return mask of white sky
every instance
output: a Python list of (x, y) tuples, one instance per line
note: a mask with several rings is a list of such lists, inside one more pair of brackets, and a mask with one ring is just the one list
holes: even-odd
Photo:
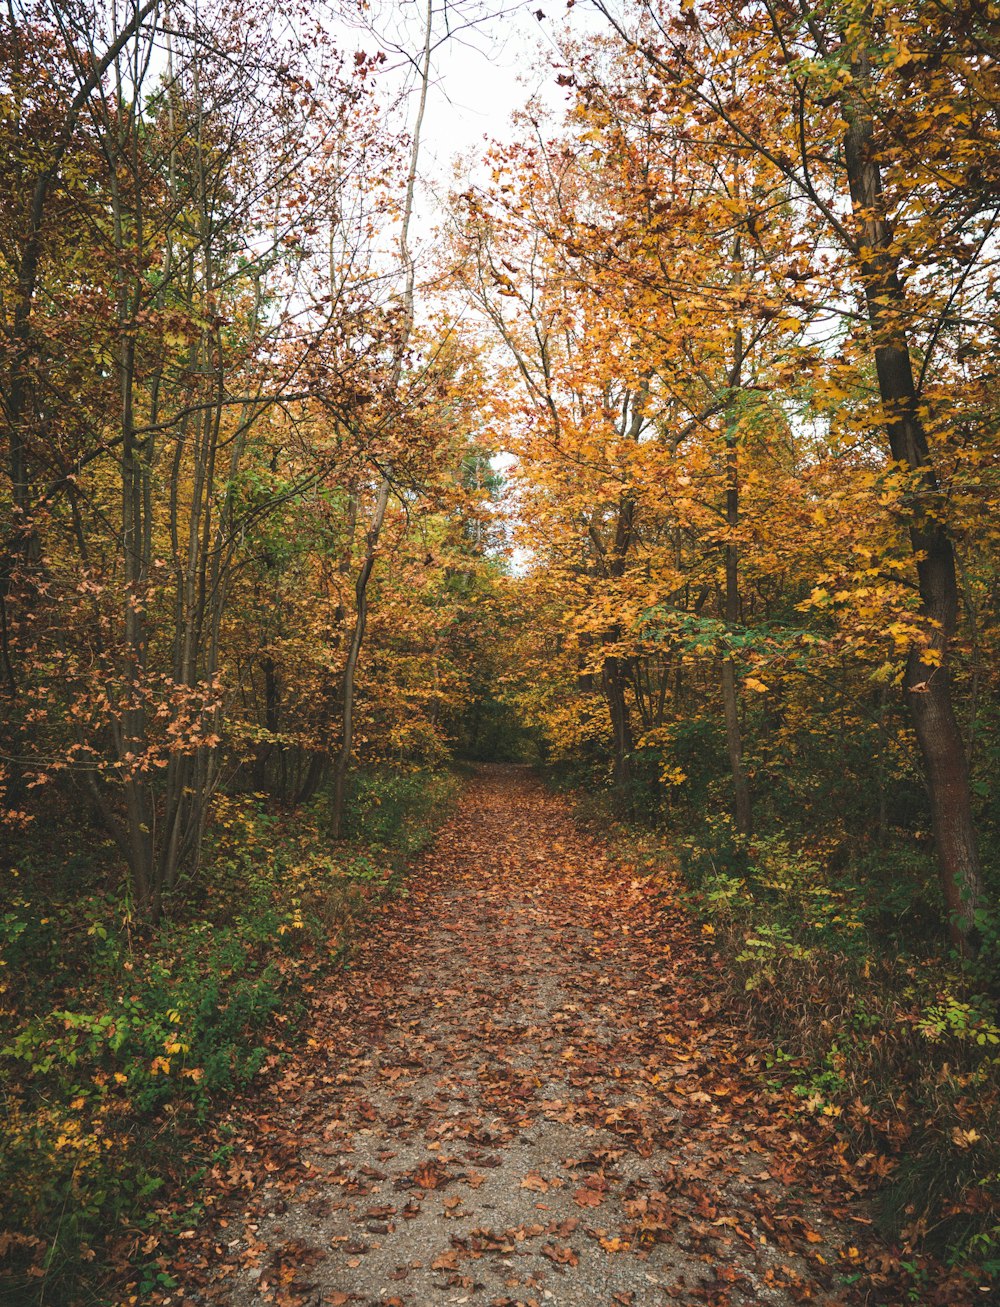
[(438, 79), (428, 104), (425, 126), (425, 138), (430, 174), (450, 175), (452, 159), (458, 154), (481, 154), (485, 139), (511, 139), (511, 114), (536, 95), (547, 102), (555, 99), (555, 75), (549, 62), (541, 63), (541, 56), (557, 56), (552, 44), (543, 38), (553, 28), (550, 21), (539, 22), (533, 15), (539, 0), (524, 0), (513, 13), (493, 21), (461, 43), (455, 38), (437, 53)]
[[(582, 0), (568, 11), (564, 0), (434, 0), (434, 35), (440, 43), (434, 56), (433, 75), (422, 135), (420, 172), (425, 189), (447, 188), (452, 184), (454, 159), (459, 156), (469, 158), (473, 171), (484, 153), (487, 140), (511, 140), (511, 114), (534, 96), (553, 107), (564, 102), (565, 92), (556, 85), (553, 61), (558, 60), (558, 43), (569, 16), (575, 27), (596, 26), (596, 16)], [(349, 34), (359, 48), (374, 50), (377, 36), (388, 57), (387, 86), (398, 87), (407, 69), (404, 52), (418, 58), (422, 43), (426, 0), (373, 0), (366, 18), (370, 31), (358, 26)], [(454, 34), (445, 40), (446, 20)], [(535, 15), (540, 9), (546, 16), (540, 21)], [(410, 118), (416, 112), (413, 96)]]
[[(440, 43), (433, 58), (432, 83), (425, 112), (421, 144), (418, 191), (413, 234), (416, 257), (439, 217), (435, 194), (444, 200), (456, 184), (455, 160), (463, 159), (462, 177), (474, 180), (491, 141), (512, 141), (517, 130), (511, 122), (512, 114), (533, 99), (554, 110), (567, 102), (567, 92), (556, 84), (559, 45), (569, 22), (575, 33), (604, 30), (604, 20), (583, 0), (578, 0), (569, 11), (563, 0), (435, 0), (434, 39), (445, 37), (445, 13), (453, 30), (466, 18), (475, 22)], [(390, 96), (417, 79), (406, 58), (418, 59), (422, 49), (427, 0), (371, 0), (364, 25), (346, 29), (339, 44), (348, 56), (357, 48), (372, 52), (380, 46), (388, 56), (385, 86)], [(509, 474), (517, 460), (511, 454), (499, 453), (491, 461), (498, 471)], [(516, 571), (525, 569), (528, 556), (516, 549), (512, 562)], [(416, 94), (411, 94), (406, 112), (410, 129), (416, 112)]]

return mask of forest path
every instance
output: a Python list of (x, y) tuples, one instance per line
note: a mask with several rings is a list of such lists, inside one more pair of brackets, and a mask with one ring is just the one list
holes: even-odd
[(236, 1157), (255, 1182), (250, 1208), (187, 1246), (174, 1302), (328, 1304), (652, 1307), (659, 1304), (846, 1303), (866, 1222), (850, 1200), (849, 1172), (823, 1146), (832, 1136), (784, 1117), (754, 1072), (762, 1053), (724, 1002), (713, 968), (696, 943), (697, 929), (662, 887), (613, 862), (601, 841), (576, 829), (566, 805), (520, 768), (488, 768), (470, 783), (454, 816), (408, 880), (409, 898), (390, 901), (372, 920), (350, 968), (315, 1005), (312, 1053), (286, 1071), (272, 1114)]

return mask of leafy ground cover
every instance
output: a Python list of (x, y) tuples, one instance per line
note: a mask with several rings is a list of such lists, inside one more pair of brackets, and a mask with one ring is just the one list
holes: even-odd
[(192, 1238), (163, 1243), (162, 1265), (178, 1289), (151, 1295), (155, 1303), (399, 1305), (438, 1303), (647, 1305), (667, 1303), (960, 1303), (983, 1299), (979, 1282), (904, 1251), (877, 1231), (872, 1199), (884, 1180), (876, 1153), (859, 1159), (840, 1132), (840, 1118), (807, 1107), (795, 1085), (769, 1071), (771, 1041), (749, 1025), (733, 994), (729, 963), (685, 904), (679, 881), (642, 849), (629, 850), (574, 826), (568, 803), (517, 768), (491, 770), (472, 782), (456, 813), (408, 883), (409, 895), (381, 905), (344, 976), (313, 994), (306, 1049), (230, 1122), (231, 1162), (214, 1168), (203, 1221)]
[[(0, 1237), (0, 1299), (16, 1303), (104, 1301), (103, 1285), (124, 1267), (140, 1267), (134, 1291), (141, 1296), (172, 1281), (153, 1256), (163, 1230), (184, 1230), (199, 1216), (205, 1170), (222, 1165), (232, 1152), (223, 1131), (206, 1144), (206, 1129), (235, 1094), (275, 1076), (299, 1037), (305, 997), (347, 957), (357, 921), (398, 884), (398, 873), (428, 840), (454, 795), (457, 782), (450, 774), (359, 772), (352, 782), (349, 841), (333, 849), (326, 837), (323, 802), (306, 811), (280, 811), (253, 797), (221, 797), (199, 889), (154, 929), (140, 930), (127, 903), (100, 890), (100, 868), (88, 863), (59, 876), (28, 850), (8, 881), (0, 924), (3, 934), (0, 1057), (5, 1112), (0, 1188), (4, 1195), (4, 1231)], [(80, 894), (81, 877), (90, 877), (91, 891)]]
[(919, 900), (928, 880), (890, 857), (873, 859), (866, 876), (853, 863), (837, 873), (823, 840), (773, 835), (755, 837), (741, 853), (734, 846), (727, 822), (707, 820), (668, 832), (615, 823), (615, 840), (649, 875), (679, 879), (707, 946), (715, 951), (729, 997), (766, 1045), (763, 1065), (766, 1084), (796, 1096), (799, 1115), (822, 1121), (871, 1185), (871, 1217), (911, 1278), (902, 1301), (933, 1301), (933, 1279), (980, 1284), (983, 1292), (995, 1292), (1000, 1268), (1000, 1038), (995, 1001), (995, 954), (987, 939), (976, 962), (959, 960), (922, 926)]

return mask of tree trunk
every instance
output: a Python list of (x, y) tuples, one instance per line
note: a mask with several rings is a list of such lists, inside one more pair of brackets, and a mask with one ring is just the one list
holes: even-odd
[(373, 520), (367, 536), (366, 556), (356, 582), (356, 614), (343, 679), (341, 742), (335, 764), (330, 816), (330, 834), (333, 839), (339, 839), (342, 834), (346, 781), (352, 755), (356, 672), (367, 623), (368, 600), (367, 591), (375, 560), (381, 530), (388, 504), (390, 486), (387, 479), (383, 478), (380, 485)]
[(602, 673), (603, 689), (608, 703), (614, 742), (614, 783), (616, 791), (629, 803), (633, 797), (630, 792), (633, 776), (631, 758), (633, 742), (625, 691), (625, 685), (620, 658), (610, 657), (604, 661)]
[[(279, 710), (279, 691), (277, 674), (273, 658), (268, 654), (262, 658), (262, 669), (264, 681), (264, 723), (267, 730), (272, 736), (278, 732), (280, 715)], [(269, 773), (269, 765), (273, 756), (284, 751), (271, 741), (257, 743), (253, 771), (253, 783), (256, 791), (263, 792), (271, 788), (279, 788)]]
[[(845, 159), (854, 215), (859, 225), (860, 264), (886, 430), (892, 458), (911, 474), (905, 504), (918, 581), (922, 639), (910, 649), (903, 683), (925, 769), (943, 895), (948, 909), (950, 938), (959, 952), (972, 953), (977, 946), (976, 913), (982, 898), (980, 868), (965, 747), (952, 699), (948, 649), (956, 628), (959, 591), (955, 556), (946, 521), (946, 504), (933, 469), (927, 435), (920, 413), (909, 346), (903, 322), (904, 293), (884, 204), (880, 166), (873, 156), (874, 123), (869, 107), (860, 94), (843, 105), (846, 122)], [(853, 69), (858, 86), (870, 80), (866, 55)]]
[[(739, 552), (736, 536), (739, 524), (739, 453), (736, 427), (737, 419), (731, 408), (741, 382), (744, 349), (742, 331), (738, 326), (734, 334), (734, 363), (728, 379), (729, 398), (728, 404), (725, 461), (726, 465), (726, 518), (728, 533), (724, 554), (725, 582), (724, 617), (728, 631), (733, 633), (740, 619), (739, 588)], [(722, 662), (722, 689), (727, 745), (733, 788), (732, 814), (736, 831), (741, 838), (748, 839), (752, 832), (752, 809), (749, 785), (743, 761), (743, 746), (739, 716), (739, 705), (735, 667), (732, 655), (727, 655)], [(737, 239), (733, 259), (738, 262), (740, 258), (740, 243)]]
[[(366, 557), (356, 583), (356, 616), (344, 674), (343, 689), (341, 744), (335, 764), (330, 826), (333, 839), (341, 838), (346, 781), (352, 752), (355, 676), (367, 621), (367, 590), (390, 493), (389, 477), (382, 472), (374, 516), (367, 537)], [(411, 143), (403, 211), (398, 244), (405, 275), (403, 291), (403, 322), (395, 345), (393, 365), (389, 386), (390, 403), (397, 399), (415, 314), (415, 282), (416, 266), (409, 239), (413, 211), (423, 124), (428, 94), (433, 43), (433, 0), (427, 0), (424, 24), (424, 44), (419, 68), (420, 88), (416, 118)]]

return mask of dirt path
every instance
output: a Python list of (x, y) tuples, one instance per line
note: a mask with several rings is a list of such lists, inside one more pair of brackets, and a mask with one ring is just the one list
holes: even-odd
[(611, 863), (599, 843), (575, 830), (565, 805), (517, 769), (494, 769), (472, 782), (455, 816), (410, 880), (410, 898), (387, 905), (348, 972), (316, 1006), (313, 1060), (288, 1070), (274, 1115), (239, 1150), (233, 1164), (255, 1184), (249, 1212), (217, 1221), (208, 1244), (199, 1239), (176, 1270), (181, 1290), (173, 1302), (329, 1304), (651, 1307), (658, 1304), (847, 1303), (866, 1225), (837, 1178), (848, 1174), (775, 1109), (752, 1070), (760, 1055), (723, 1003), (686, 917), (646, 881)]

